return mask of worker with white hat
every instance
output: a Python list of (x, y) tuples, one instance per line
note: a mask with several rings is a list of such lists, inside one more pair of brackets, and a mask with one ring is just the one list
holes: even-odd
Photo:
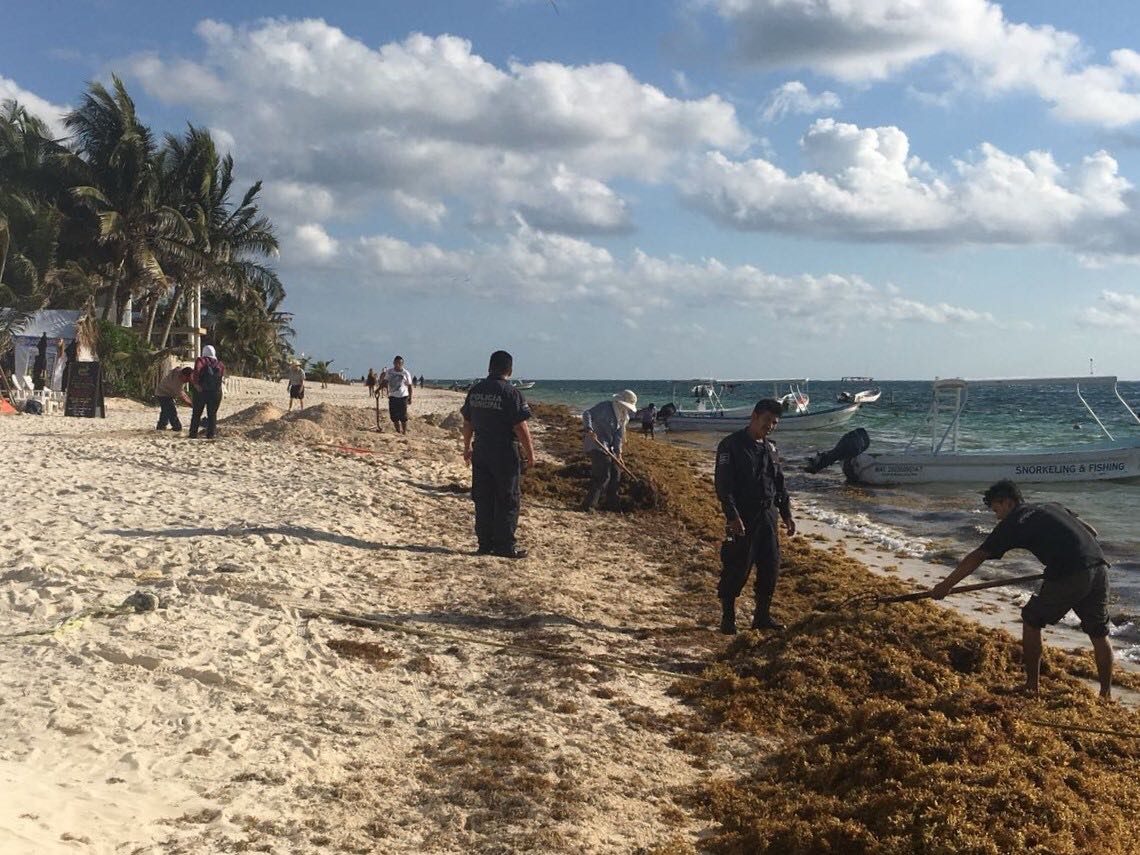
[(591, 459), (592, 467), (590, 488), (584, 503), (583, 510), (589, 512), (595, 511), (604, 491), (606, 498), (606, 508), (617, 510), (623, 442), (626, 427), (632, 414), (637, 411), (637, 396), (633, 391), (626, 389), (612, 396), (610, 400), (602, 401), (583, 413), (582, 418), (585, 430), (584, 449)]

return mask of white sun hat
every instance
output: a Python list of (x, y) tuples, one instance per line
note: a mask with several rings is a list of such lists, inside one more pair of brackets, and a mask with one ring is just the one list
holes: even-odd
[(637, 396), (632, 390), (626, 389), (612, 396), (615, 402), (627, 408), (632, 413), (637, 411)]

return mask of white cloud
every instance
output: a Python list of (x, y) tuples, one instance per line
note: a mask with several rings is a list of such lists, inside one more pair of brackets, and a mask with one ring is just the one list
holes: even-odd
[(1033, 26), (1008, 20), (999, 4), (980, 0), (726, 0), (708, 0), (723, 18), (731, 23), (741, 58), (764, 67), (811, 69), (851, 83), (887, 79), (924, 60), (940, 57), (963, 67), (980, 90), (996, 95), (1012, 92), (1031, 92), (1051, 104), (1055, 115), (1063, 120), (1119, 127), (1140, 121), (1140, 53), (1126, 49), (1112, 51), (1104, 65), (1088, 62), (1089, 51), (1076, 35), (1047, 26)]
[(335, 257), (339, 248), (339, 242), (330, 236), (319, 224), (308, 223), (297, 227), (293, 231), (292, 251), (296, 252), (299, 258), (306, 259), (313, 262), (323, 262)]
[(1140, 331), (1140, 295), (1123, 293), (1105, 289), (1100, 296), (1100, 305), (1085, 308), (1080, 317), (1081, 322), (1088, 326), (1121, 330)]
[(842, 106), (840, 98), (834, 92), (826, 91), (813, 95), (801, 81), (789, 81), (772, 91), (762, 113), (763, 119), (767, 122), (775, 122), (790, 114), (810, 114), (837, 109)]
[(859, 323), (996, 324), (991, 313), (943, 303), (929, 304), (903, 294), (896, 286), (877, 287), (854, 275), (780, 276), (749, 265), (728, 265), (712, 257), (695, 263), (678, 257), (653, 256), (639, 250), (627, 261), (621, 261), (606, 249), (579, 238), (545, 232), (520, 222), (504, 241), (467, 249), (447, 249), (433, 243), (414, 244), (385, 234), (340, 241), (339, 250), (331, 253), (312, 235), (283, 250), (283, 262), (307, 267), (310, 274), (322, 272), (388, 293), (403, 292), (451, 299), (466, 296), (523, 303), (567, 304), (586, 302), (615, 307), (628, 319), (654, 309), (723, 307), (727, 311), (745, 310), (766, 316), (795, 319), (812, 328), (838, 328), (857, 319)]
[(56, 105), (19, 86), (14, 80), (0, 76), (0, 102), (11, 100), (17, 101), (33, 115), (45, 122), (53, 135), (57, 139), (62, 139), (69, 134), (63, 122), (63, 117), (70, 111), (69, 107)]
[(498, 67), (474, 53), (469, 41), (451, 36), (414, 35), (373, 49), (320, 20), (269, 20), (243, 29), (208, 20), (196, 28), (206, 47), (201, 62), (148, 55), (134, 58), (130, 69), (150, 93), (166, 102), (193, 105), (233, 135), (245, 158), (257, 163), (268, 179), (282, 178), (327, 189), (342, 204), (364, 207), (381, 200), (394, 201), (401, 216), (417, 212), (432, 220), (452, 196), (475, 207), (477, 219), (500, 221), (514, 209), (547, 228), (575, 233), (618, 232), (631, 228), (627, 205), (606, 183), (618, 177), (662, 182), (682, 155), (712, 147), (738, 152), (751, 142), (732, 106), (714, 95), (694, 100), (673, 99), (614, 63), (574, 66), (545, 62)]
[(447, 213), (447, 205), (437, 200), (420, 198), (397, 188), (391, 192), (389, 197), (392, 207), (406, 220), (410, 222), (421, 222), (436, 227), (440, 226)]
[(978, 243), (1063, 245), (1090, 255), (1136, 252), (1137, 200), (1132, 185), (1119, 174), (1117, 161), (1101, 150), (1068, 167), (1060, 166), (1048, 152), (1032, 151), (1020, 157), (983, 143), (970, 158), (954, 161), (950, 175), (941, 175), (910, 152), (907, 134), (895, 127), (865, 128), (821, 118), (812, 124), (800, 143), (807, 170), (793, 176), (766, 159), (735, 161), (718, 152), (707, 154), (681, 183), (686, 200), (719, 222), (741, 230), (772, 231), (846, 239), (896, 240), (945, 245)]

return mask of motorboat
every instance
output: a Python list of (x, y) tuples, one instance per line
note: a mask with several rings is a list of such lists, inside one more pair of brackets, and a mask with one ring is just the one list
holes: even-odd
[[(751, 420), (752, 407), (716, 410), (694, 411), (679, 411), (662, 419), (670, 431), (732, 432), (747, 427)], [(781, 417), (778, 429), (779, 433), (825, 429), (839, 426), (850, 420), (858, 411), (861, 405), (853, 403), (800, 414), (786, 414)]]
[(520, 380), (512, 381), (512, 383), (518, 390), (528, 390), (534, 388), (536, 384), (536, 381)]
[[(1028, 483), (1073, 482), (1128, 479), (1140, 476), (1140, 437), (1114, 438), (1081, 392), (1084, 387), (1110, 385), (1115, 396), (1137, 425), (1140, 419), (1119, 393), (1115, 376), (1088, 376), (1078, 377), (988, 379), (984, 380), (945, 379), (934, 381), (930, 411), (903, 451), (868, 452), (869, 442), (848, 442), (855, 432), (844, 437), (833, 451), (817, 454), (809, 461), (808, 472), (813, 472), (840, 460), (849, 481), (877, 485), (949, 482), (990, 483), (1005, 478)], [(959, 431), (970, 388), (982, 386), (1054, 385), (1071, 383), (1075, 386), (1076, 395), (1103, 433), (1104, 440), (1065, 447), (962, 451), (958, 449)], [(929, 429), (929, 447), (916, 447), (919, 435)], [(851, 454), (844, 454), (843, 447), (851, 448)]]
[(881, 390), (877, 387), (856, 392), (842, 391), (836, 396), (837, 403), (853, 403), (868, 404), (877, 402), (881, 396)]
[[(707, 388), (706, 395), (695, 409), (677, 409), (674, 404), (662, 409), (659, 419), (672, 431), (732, 432), (746, 427), (751, 421), (753, 406), (724, 407), (718, 389), (748, 384), (771, 384), (773, 388), (772, 397), (784, 402), (789, 411), (781, 417), (778, 430), (783, 432), (832, 428), (845, 423), (859, 411), (860, 404), (850, 404), (808, 412), (809, 397), (802, 389), (807, 383), (806, 379), (760, 380), (719, 383), (715, 381), (700, 381), (699, 385)], [(782, 397), (778, 393), (780, 388), (789, 388), (789, 392)]]

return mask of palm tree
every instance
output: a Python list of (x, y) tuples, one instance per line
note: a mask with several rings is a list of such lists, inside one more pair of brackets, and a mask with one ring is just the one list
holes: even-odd
[(190, 126), (182, 138), (167, 135), (164, 153), (164, 182), (170, 203), (178, 208), (193, 229), (195, 246), (202, 263), (180, 269), (160, 347), (166, 347), (171, 326), (187, 287), (202, 288), (209, 294), (267, 303), (284, 299), (284, 289), (275, 273), (258, 260), (277, 254), (278, 243), (270, 221), (260, 214), (256, 202), (262, 183), (255, 182), (236, 205), (231, 199), (234, 163), (231, 156), (219, 157), (213, 139), (207, 130)]
[(309, 371), (313, 378), (321, 382), (323, 388), (327, 388), (327, 384), (333, 375), (330, 366), (335, 360), (330, 359), (326, 361), (316, 361)]
[(108, 297), (103, 310), (103, 319), (118, 311), (123, 289), (128, 297), (153, 284), (166, 284), (161, 259), (168, 258), (193, 264), (192, 231), (184, 216), (160, 200), (160, 167), (151, 131), (138, 120), (133, 102), (118, 76), (113, 76), (113, 91), (93, 82), (81, 105), (64, 118), (72, 134), (77, 153), (90, 174), (90, 183), (74, 187), (71, 192), (99, 216), (98, 242), (109, 250), (112, 271)]

